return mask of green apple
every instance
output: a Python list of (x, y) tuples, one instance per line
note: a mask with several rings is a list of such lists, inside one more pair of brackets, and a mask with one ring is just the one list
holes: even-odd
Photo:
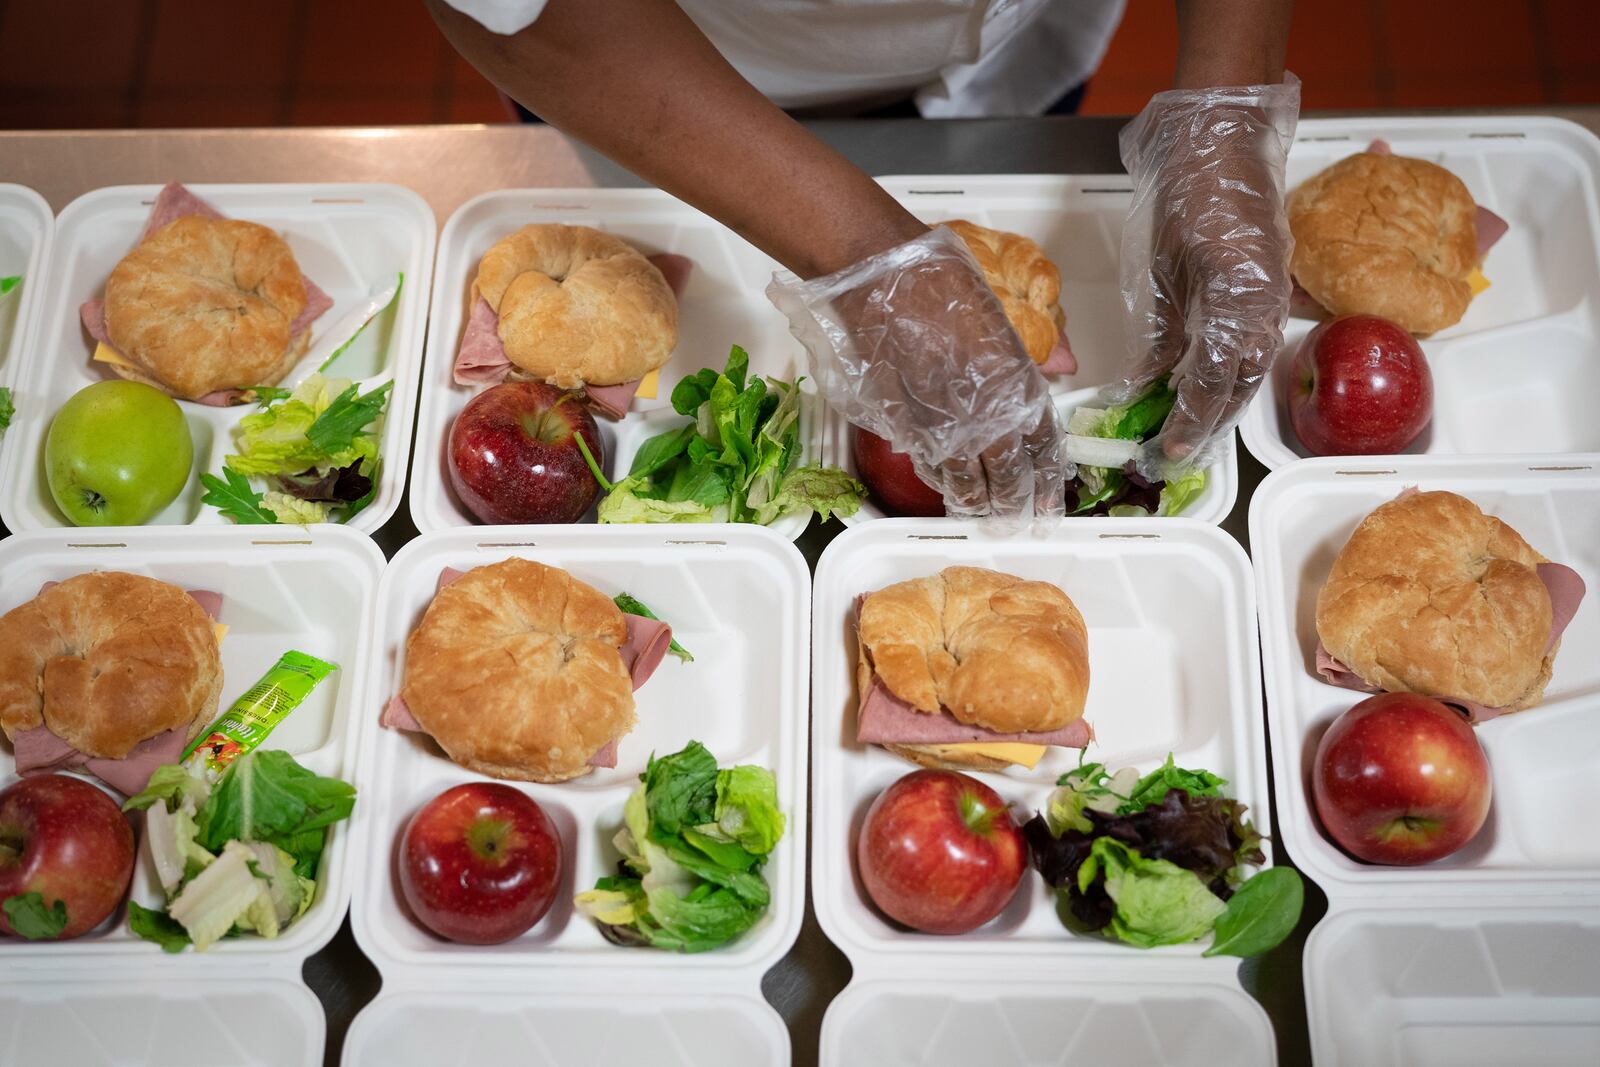
[(69, 521), (78, 526), (140, 525), (155, 516), (176, 498), (189, 478), (193, 457), (193, 442), (180, 406), (170, 397), (152, 386), (129, 380), (107, 380), (83, 388), (64, 404), (51, 423), (45, 446), (46, 477), (54, 500)]

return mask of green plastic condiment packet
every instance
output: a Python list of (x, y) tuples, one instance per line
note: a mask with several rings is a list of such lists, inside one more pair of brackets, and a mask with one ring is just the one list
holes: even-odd
[(338, 669), (337, 665), (302, 652), (290, 650), (259, 681), (242, 695), (186, 749), (180, 761), (188, 770), (215, 780), (232, 761), (256, 748), (289, 713), (299, 706), (320, 681)]

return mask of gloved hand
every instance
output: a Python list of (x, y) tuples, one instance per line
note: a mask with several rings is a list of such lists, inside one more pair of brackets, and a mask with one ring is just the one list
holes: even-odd
[(780, 271), (766, 291), (809, 354), (811, 373), (823, 397), (847, 420), (878, 435), (911, 456), (919, 476), (943, 494), (950, 516), (988, 516), (1003, 526), (1017, 525), (1037, 516), (1058, 516), (1063, 508), (1064, 478), (1060, 428), (1045, 380), (1025, 351), (967, 246), (947, 228), (941, 227), (839, 272), (806, 282)]
[(1170, 373), (1178, 397), (1160, 435), (1147, 444), (1137, 463), (1143, 476), (1157, 479), (1179, 468), (1209, 463), (1226, 442), (1280, 350), (1290, 291), (1291, 238), (1285, 212), (1285, 160), (1298, 118), (1301, 83), (1291, 74), (1279, 85), (1160, 92), (1120, 135), (1121, 156), (1134, 184), (1134, 198), (1122, 239), (1121, 272), (1132, 373), (1105, 389), (1105, 403), (1124, 403), (1155, 379)]

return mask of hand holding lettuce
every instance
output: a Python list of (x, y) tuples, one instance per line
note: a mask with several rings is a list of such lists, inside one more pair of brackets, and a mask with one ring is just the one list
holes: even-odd
[(171, 953), (191, 943), (201, 952), (223, 937), (249, 933), (273, 939), (300, 918), (315, 900), (317, 868), (329, 827), (351, 815), (356, 791), (346, 782), (313, 774), (284, 751), (256, 749), (232, 762), (214, 787), (179, 764), (157, 769), (146, 789), (127, 801), (123, 810), (146, 809), (145, 838), (153, 867), (168, 899), (163, 909), (150, 909), (129, 901), (129, 929)]
[(1247, 877), (1246, 868), (1264, 862), (1260, 835), (1244, 816), (1245, 806), (1221, 793), (1226, 781), (1207, 771), (1175, 767), (1171, 755), (1163, 766), (1143, 777), (1129, 768), (1111, 774), (1101, 763), (1088, 763), (1062, 776), (1045, 809), (1023, 828), (1034, 864), (1047, 883), (1062, 893), (1074, 923), (1141, 948), (1185, 943), (1215, 933), (1206, 955), (1254, 956), (1275, 947), (1295, 928), (1303, 902), (1303, 884), (1294, 870), (1276, 867)]
[(747, 764), (719, 770), (715, 759), (699, 742), (691, 742), (683, 751), (651, 761), (624, 807), (624, 825), (613, 840), (622, 857), (617, 875), (599, 879), (594, 889), (576, 895), (577, 910), (595, 920), (604, 936), (613, 943), (695, 952), (717, 948), (752, 928), (765, 912), (771, 896), (761, 868), (783, 834), (786, 821), (777, 804), (776, 782), (770, 771)]
[(672, 522), (750, 522), (766, 525), (787, 514), (815, 512), (824, 519), (853, 514), (860, 504), (865, 488), (840, 469), (800, 465), (799, 384), (748, 374), (748, 354), (734, 345), (722, 373), (706, 368), (680, 381), (670, 397), (675, 411), (695, 421), (648, 439), (636, 454), (627, 476), (613, 485), (584, 448), (594, 475), (608, 495), (599, 504), (598, 518), (601, 523)]
[(1159, 435), (1178, 397), (1165, 376), (1152, 383), (1130, 401), (1105, 408), (1082, 406), (1074, 410), (1068, 421), (1065, 452), (1078, 466), (1078, 475), (1067, 483), (1067, 514), (1112, 516), (1177, 515), (1204, 491), (1208, 479), (1203, 468), (1192, 468), (1170, 481), (1150, 481), (1136, 469), (1141, 445)]

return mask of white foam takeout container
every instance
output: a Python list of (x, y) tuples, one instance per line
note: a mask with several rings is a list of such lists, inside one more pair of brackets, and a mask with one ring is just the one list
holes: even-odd
[[(29, 187), (0, 182), (0, 277), (21, 276), (22, 280), (10, 294), (0, 298), (0, 386), (10, 387), (22, 356), (28, 345), (27, 334), (37, 320), (37, 312), (45, 287), (43, 281), (54, 232), (54, 215), (42, 197)], [(0, 431), (1, 444), (6, 431)]]
[[(394, 184), (195, 184), (190, 190), (228, 217), (258, 222), (283, 235), (302, 270), (335, 301), (313, 325), (309, 352), (278, 384), (287, 389), (317, 370), (320, 343), (375, 290), (391, 285), (402, 270), (406, 281), (390, 309), (380, 314), (327, 371), (330, 376), (355, 379), (365, 391), (391, 378), (394, 382), (381, 432), (382, 469), (376, 498), (348, 524), (368, 532), (378, 529), (398, 507), (405, 481), (436, 231), (432, 210), (416, 193)], [(107, 276), (138, 241), (160, 186), (112, 186), (87, 193), (65, 206), (57, 221), (57, 242), (44, 283), (38, 324), (14, 382), (18, 414), (0, 473), (0, 516), (12, 530), (69, 526), (50, 496), (43, 459), (45, 438), (54, 415), (71, 396), (91, 383), (116, 377), (110, 368), (92, 361), (95, 344), (80, 323), (79, 306), (88, 299), (102, 297)], [(202, 501), (201, 472), (220, 474), (225, 457), (236, 450), (232, 432), (242, 417), (260, 408), (253, 404), (219, 408), (179, 400), (194, 442), (195, 468), (183, 492), (149, 524), (233, 525), (233, 521)]]
[[(821, 927), (852, 961), (853, 982), (829, 1007), (821, 1033), (821, 1063), (842, 1065), (1102, 1062), (1160, 1064), (1275, 1062), (1275, 1044), (1267, 1013), (1238, 985), (1238, 959), (1201, 957), (1205, 942), (1145, 951), (1064, 928), (1052, 892), (1030, 867), (1011, 905), (990, 924), (961, 937), (914, 933), (886, 920), (867, 898), (855, 867), (856, 841), (868, 807), (883, 790), (916, 767), (883, 749), (856, 743), (854, 600), (860, 594), (957, 565), (986, 567), (1056, 584), (1070, 595), (1088, 622), (1091, 680), (1086, 717), (1097, 733), (1087, 759), (1150, 771), (1174, 752), (1177, 763), (1220, 773), (1263, 831), (1267, 830), (1267, 792), (1253, 598), (1245, 554), (1216, 527), (1189, 519), (1071, 519), (1040, 539), (994, 537), (977, 524), (938, 520), (884, 520), (849, 530), (828, 547), (817, 566), (813, 618), (813, 901)], [(1044, 804), (1058, 776), (1078, 763), (1076, 750), (1052, 750), (1035, 769), (979, 774), (1025, 820)]]
[[(1388, 141), (1397, 154), (1421, 158), (1447, 168), (1464, 182), (1475, 201), (1503, 217), (1511, 228), (1489, 251), (1482, 269), (1491, 287), (1473, 299), (1461, 322), (1420, 340), (1434, 380), (1433, 421), (1406, 453), (1477, 454), (1600, 453), (1600, 420), (1594, 419), (1593, 404), (1600, 391), (1600, 173), (1600, 138), (1572, 122), (1541, 116), (1416, 117), (1302, 120), (1288, 162), (1287, 179), (1290, 190), (1341, 158), (1360, 152), (1376, 137)], [(1239, 426), (1247, 449), (1270, 469), (1310, 456), (1291, 427), (1286, 400), (1296, 348), (1316, 322), (1291, 316), (1285, 328), (1285, 348)]]
[[(123, 907), (102, 927), (73, 941), (45, 943), (0, 938), (0, 1063), (159, 1065), (223, 1063), (263, 1066), (321, 1061), (325, 1023), (317, 998), (301, 981), (302, 964), (337, 932), (349, 901), (352, 827), (372, 815), (373, 800), (362, 796), (349, 823), (332, 827), (319, 874), (317, 899), (305, 915), (277, 940), (248, 936), (220, 942), (205, 952), (170, 955), (128, 931)], [(227, 707), (291, 648), (334, 661), (340, 666), (271, 735), (263, 747), (284, 749), (314, 772), (352, 780), (357, 710), (368, 705), (364, 629), (373, 612), (383, 559), (370, 538), (335, 526), (286, 534), (257, 527), (196, 530), (119, 528), (96, 531), (37, 531), (13, 535), (0, 542), (0, 613), (29, 601), (42, 584), (97, 570), (122, 570), (223, 594), (219, 620), (229, 627), (221, 646), (225, 680), (219, 710)], [(162, 899), (142, 833), (142, 816), (133, 816), (138, 848), (131, 898), (153, 908)], [(16, 781), (10, 744), (0, 740), (0, 788)]]
[[(655, 399), (635, 398), (627, 416), (619, 422), (596, 416), (606, 455), (603, 466), (612, 481), (624, 476), (644, 441), (688, 422), (671, 408), (672, 387), (704, 367), (722, 370), (734, 343), (748, 350), (751, 372), (791, 382), (804, 373), (798, 346), (788, 332), (787, 321), (763, 295), (775, 267), (769, 258), (716, 221), (663, 192), (652, 189), (527, 189), (490, 192), (468, 201), (449, 218), (441, 234), (426, 355), (410, 506), (415, 525), (424, 532), (474, 525), (476, 518), (457, 500), (448, 475), (448, 435), (456, 417), (472, 397), (489, 386), (455, 384), (452, 371), (471, 305), (471, 289), (481, 257), (498, 240), (533, 222), (589, 226), (622, 238), (647, 255), (670, 253), (688, 257), (693, 266), (678, 306), (678, 344), (669, 362), (660, 369)], [(802, 383), (801, 425), (802, 463), (815, 463), (821, 451), (810, 381)], [(807, 515), (782, 517), (770, 527), (793, 541), (807, 528)]]
[[(1121, 235), (1133, 192), (1127, 175), (1025, 175), (977, 176), (939, 175), (878, 178), (879, 182), (911, 213), (932, 226), (960, 218), (991, 228), (1022, 234), (1037, 242), (1060, 271), (1066, 331), (1079, 364), (1077, 375), (1051, 377), (1050, 390), (1063, 424), (1075, 407), (1094, 403), (1100, 387), (1119, 379), (1128, 371), (1119, 270)], [(1231, 434), (1223, 456), (1208, 467), (1208, 486), (1179, 516), (1219, 525), (1231, 512), (1239, 486)], [(850, 424), (829, 408), (823, 424), (824, 462), (857, 474), (849, 440)], [(870, 498), (855, 515), (841, 520), (849, 525), (886, 516)]]
[[(1600, 1059), (1600, 838), (1593, 830), (1594, 781), (1600, 774), (1600, 555), (1600, 465), (1562, 457), (1406, 457), (1310, 459), (1270, 474), (1254, 495), (1250, 513), (1280, 831), (1285, 849), (1330, 898), (1330, 911), (1307, 941), (1303, 963), (1312, 1049), (1318, 1063), (1330, 1065), (1504, 1063), (1591, 1064)], [(1461, 852), (1431, 864), (1410, 868), (1366, 865), (1347, 856), (1323, 835), (1312, 808), (1308, 787), (1317, 744), (1330, 722), (1365, 696), (1323, 683), (1315, 671), (1315, 600), (1340, 549), (1363, 517), (1408, 487), (1457, 492), (1515, 528), (1534, 549), (1581, 572), (1589, 591), (1562, 640), (1543, 705), (1476, 727), (1493, 772), (1493, 802), (1485, 828)]]
[[(379, 815), (362, 829), (359, 884), (352, 913), (355, 936), (383, 975), (383, 991), (355, 1020), (345, 1046), (344, 1063), (368, 1067), (464, 1061), (481, 1064), (661, 1063), (712, 1067), (789, 1062), (788, 1031), (759, 993), (760, 977), (796, 940), (804, 908), (806, 816), (806, 664), (810, 590), (805, 564), (791, 542), (756, 526), (496, 527), (427, 532), (395, 554), (384, 577), (369, 655), (368, 705), (362, 710), (362, 789)], [(617, 767), (558, 785), (512, 783), (541, 804), (560, 830), (566, 870), (551, 912), (522, 937), (494, 947), (453, 944), (431, 934), (411, 917), (393, 874), (399, 835), (417, 809), (447, 788), (484, 777), (456, 765), (427, 737), (382, 728), (378, 716), (403, 679), (405, 640), (430, 604), (443, 568), (467, 570), (516, 556), (562, 568), (610, 596), (627, 591), (657, 611), (696, 659), (686, 664), (669, 655), (636, 695), (639, 724), (620, 743)], [(788, 827), (764, 870), (773, 904), (755, 928), (726, 947), (694, 955), (612, 945), (571, 905), (572, 896), (615, 870), (619, 856), (611, 842), (622, 821), (622, 808), (651, 755), (678, 751), (691, 740), (700, 740), (724, 766), (750, 762), (773, 770)]]

